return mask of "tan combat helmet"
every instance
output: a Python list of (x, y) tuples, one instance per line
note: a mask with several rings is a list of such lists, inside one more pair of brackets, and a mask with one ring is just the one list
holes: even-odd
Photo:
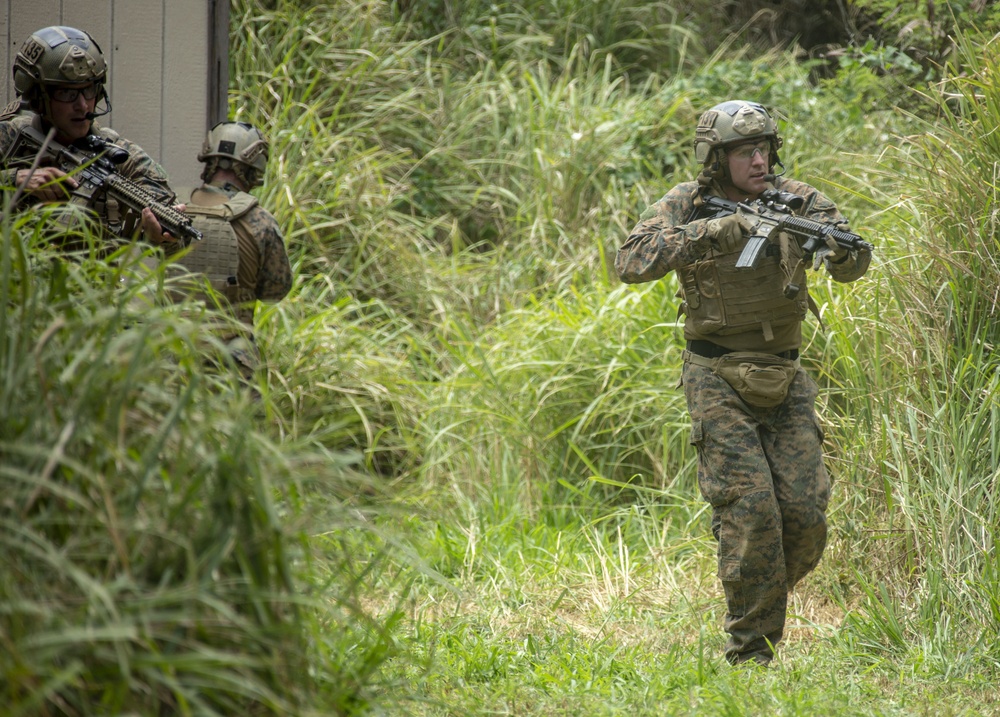
[(232, 169), (249, 188), (262, 185), (269, 154), (269, 143), (260, 131), (248, 123), (228, 121), (219, 123), (210, 130), (197, 157), (199, 161), (206, 163), (206, 168), (202, 175), (203, 180), (208, 181), (217, 167)]
[(12, 71), (16, 94), (28, 101), (34, 111), (43, 112), (44, 88), (91, 83), (98, 85), (100, 94), (107, 99), (104, 88), (107, 72), (107, 65), (100, 47), (88, 33), (68, 26), (51, 26), (36, 31), (21, 46), (15, 58)]
[(777, 124), (764, 106), (758, 103), (740, 100), (730, 100), (716, 105), (701, 115), (696, 132), (694, 143), (696, 160), (706, 166), (706, 171), (716, 173), (725, 168), (725, 163), (721, 161), (720, 150), (724, 151), (727, 146), (768, 138), (771, 144), (770, 165), (781, 164), (777, 151), (782, 145), (782, 140), (778, 133)]

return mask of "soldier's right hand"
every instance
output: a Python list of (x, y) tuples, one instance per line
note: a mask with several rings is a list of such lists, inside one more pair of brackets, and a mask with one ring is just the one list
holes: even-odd
[(730, 253), (742, 248), (744, 235), (753, 229), (753, 224), (742, 212), (738, 212), (719, 218), (714, 218), (708, 221), (706, 228), (708, 236), (713, 239), (715, 244), (722, 253)]
[(78, 186), (77, 180), (56, 167), (46, 167), (37, 167), (32, 173), (29, 169), (19, 169), (16, 176), (17, 187), (24, 184), (24, 192), (33, 196), (44, 202), (55, 201), (67, 201), (70, 197), (70, 191)]

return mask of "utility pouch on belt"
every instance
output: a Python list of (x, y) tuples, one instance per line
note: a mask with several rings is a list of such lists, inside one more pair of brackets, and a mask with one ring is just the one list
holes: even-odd
[(706, 358), (685, 352), (685, 360), (711, 368), (735, 390), (747, 404), (758, 407), (767, 408), (778, 406), (785, 400), (789, 388), (798, 370), (799, 360), (786, 359), (770, 354), (754, 352), (733, 352), (718, 358)]

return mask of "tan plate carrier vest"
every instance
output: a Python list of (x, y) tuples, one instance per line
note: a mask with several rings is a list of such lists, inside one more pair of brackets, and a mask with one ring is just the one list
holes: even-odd
[(740, 250), (726, 254), (710, 253), (709, 258), (678, 270), (683, 301), (680, 310), (692, 323), (692, 328), (701, 335), (728, 335), (746, 332), (758, 326), (767, 342), (774, 338), (773, 328), (804, 320), (812, 299), (804, 288), (795, 299), (790, 300), (783, 295), (783, 287), (796, 270), (801, 271), (802, 250), (797, 241), (782, 234), (780, 252), (770, 252), (763, 257), (755, 270), (736, 269), (735, 265), (740, 255)]
[[(186, 214), (191, 217), (194, 227), (202, 232), (203, 240), (192, 243), (188, 251), (178, 262), (190, 273), (204, 276), (216, 292), (227, 299), (237, 319), (252, 329), (255, 297), (254, 287), (244, 287), (239, 283), (240, 253), (241, 242), (248, 247), (255, 247), (255, 240), (237, 220), (257, 205), (257, 199), (248, 193), (240, 192), (227, 200), (224, 196), (197, 190), (179, 192), (178, 197), (190, 197), (186, 204)], [(222, 201), (215, 204), (203, 204), (199, 202), (210, 202), (217, 197)], [(197, 296), (206, 301), (211, 301), (203, 291)], [(180, 300), (184, 295), (174, 291), (173, 298)]]

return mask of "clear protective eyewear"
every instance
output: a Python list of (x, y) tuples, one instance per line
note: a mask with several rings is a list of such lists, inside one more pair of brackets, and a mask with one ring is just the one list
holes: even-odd
[(78, 88), (58, 87), (49, 89), (48, 94), (51, 99), (58, 102), (69, 103), (75, 102), (82, 93), (85, 100), (92, 100), (96, 98), (101, 90), (101, 86), (97, 84), (91, 84), (84, 87)]
[(752, 144), (747, 144), (728, 150), (728, 154), (735, 157), (740, 160), (745, 161), (749, 161), (753, 159), (756, 153), (759, 153), (765, 160), (769, 158), (770, 148), (770, 141), (763, 141)]

